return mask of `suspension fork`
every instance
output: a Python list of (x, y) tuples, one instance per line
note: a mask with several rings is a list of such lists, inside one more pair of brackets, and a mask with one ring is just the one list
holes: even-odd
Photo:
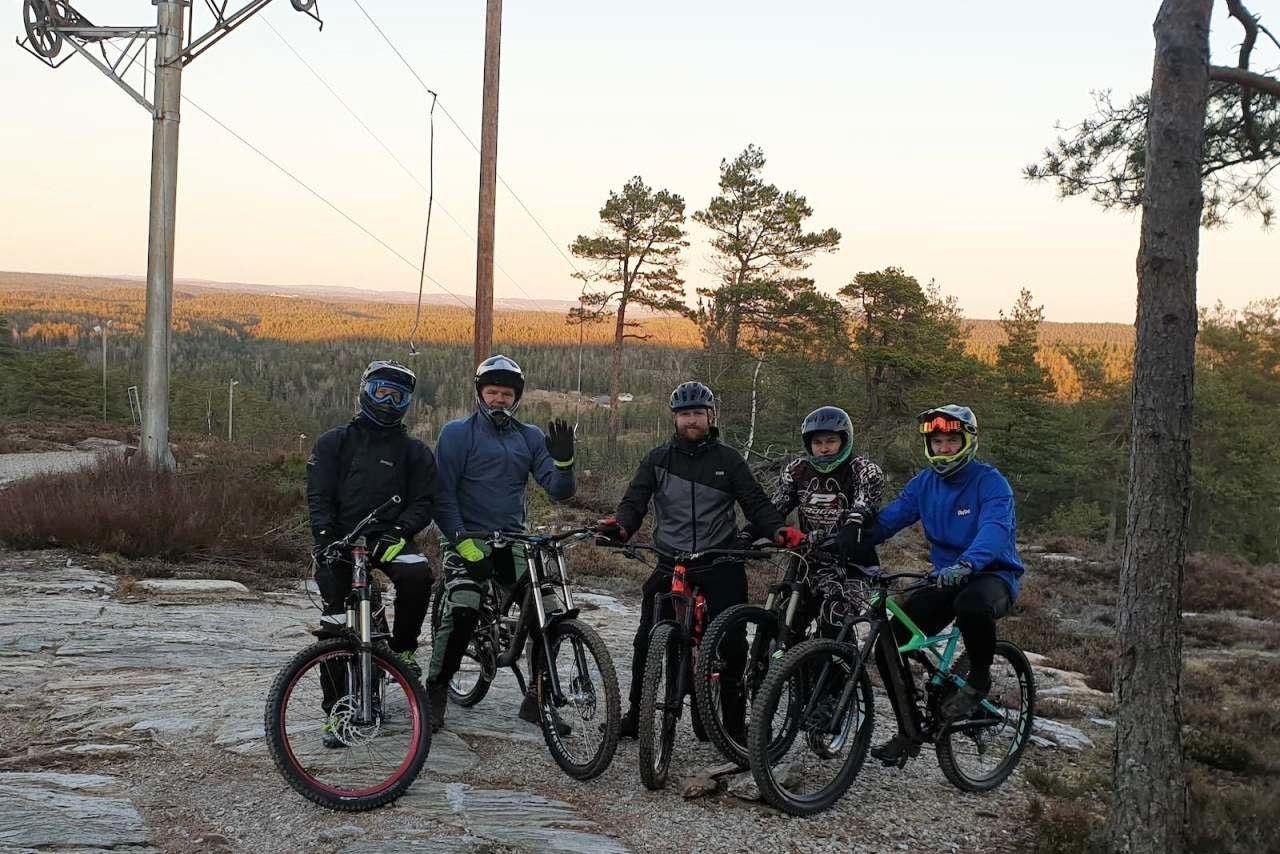
[[(556, 545), (553, 550), (559, 572), (559, 583), (562, 599), (562, 603), (566, 611), (572, 613), (575, 608), (570, 587), (567, 561), (563, 547)], [(584, 682), (589, 680), (589, 666), (583, 644), (573, 641), (572, 646), (578, 673)], [(547, 667), (550, 669), (550, 660)], [(575, 686), (571, 686), (572, 691)]]
[(547, 630), (547, 617), (541, 587), (545, 574), (544, 555), (542, 548), (536, 548), (528, 556), (531, 598), (534, 604), (537, 621), (538, 649), (542, 652), (540, 667), (548, 683), (554, 704), (560, 704), (564, 699), (556, 669), (551, 665), (552, 659), (551, 639)]
[[(357, 719), (362, 724), (370, 723), (374, 717), (374, 697), (373, 690), (374, 672), (372, 650), (372, 613), (368, 565), (362, 537), (352, 550), (353, 566), (352, 586), (356, 596), (354, 614), (358, 638), (359, 700)], [(349, 609), (348, 618), (350, 624), (353, 613)]]

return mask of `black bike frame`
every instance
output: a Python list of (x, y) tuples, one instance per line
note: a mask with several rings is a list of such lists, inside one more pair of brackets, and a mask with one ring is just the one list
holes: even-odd
[[(892, 707), (906, 711), (907, 720), (898, 720), (906, 735), (914, 741), (923, 742), (932, 740), (925, 731), (916, 699), (909, 668), (897, 646), (896, 639), (889, 625), (890, 616), (887, 609), (888, 595), (887, 585), (881, 585), (873, 601), (870, 612), (845, 620), (835, 642), (847, 644), (857, 625), (862, 624), (869, 626), (868, 634), (859, 651), (854, 670), (846, 681), (827, 726), (827, 731), (833, 735), (837, 732), (845, 712), (853, 698), (860, 672), (875, 655), (876, 645), (888, 630), (884, 659), (889, 663), (888, 672), (881, 671), (886, 692), (892, 692), (897, 701)], [(802, 715), (802, 720), (808, 720), (822, 694), (820, 688), (830, 676), (831, 662), (825, 662), (819, 674), (816, 687), (811, 693)], [(886, 582), (898, 577), (919, 578), (914, 573), (886, 577)]]
[[(347, 597), (346, 621), (347, 629), (356, 635), (359, 663), (359, 705), (356, 718), (361, 725), (368, 725), (376, 717), (373, 682), (373, 623), (372, 600), (366, 537), (362, 534), (370, 525), (378, 521), (383, 514), (401, 503), (400, 495), (393, 495), (389, 500), (377, 508), (357, 524), (347, 536), (328, 547), (338, 553), (349, 550), (352, 563), (352, 588)], [(355, 694), (357, 686), (349, 684), (355, 680), (355, 673), (348, 670), (348, 694)]]
[[(527, 575), (518, 581), (512, 595), (524, 589), (524, 600), (532, 602), (542, 659), (541, 666), (556, 705), (566, 702), (556, 669), (551, 666), (552, 654), (548, 629), (559, 621), (576, 618), (579, 612), (573, 602), (564, 543), (570, 539), (591, 537), (594, 532), (588, 529), (576, 529), (556, 535), (532, 535), (514, 532), (459, 532), (459, 538), (484, 539), (495, 545), (518, 542), (525, 546), (528, 570)], [(530, 619), (528, 609), (522, 605), (520, 621), (512, 641), (511, 660), (505, 665), (512, 668), (522, 693), (528, 689), (517, 664)], [(552, 583), (558, 587), (563, 608), (550, 614), (545, 610), (544, 587)], [(580, 672), (586, 673), (588, 666), (582, 649), (574, 647)], [(555, 582), (549, 582), (548, 566), (553, 563), (556, 570)]]

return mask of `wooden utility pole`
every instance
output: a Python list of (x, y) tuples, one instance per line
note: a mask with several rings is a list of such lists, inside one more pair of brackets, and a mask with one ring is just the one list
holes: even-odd
[(477, 243), (476, 286), (474, 321), (474, 360), (477, 365), (492, 353), (494, 261), (499, 88), (502, 0), (487, 0), (483, 89)]

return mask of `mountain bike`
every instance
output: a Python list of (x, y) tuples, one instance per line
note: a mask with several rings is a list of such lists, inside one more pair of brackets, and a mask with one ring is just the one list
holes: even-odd
[[(673, 556), (672, 583), (670, 591), (655, 593), (653, 606), (655, 619), (645, 660), (638, 723), (638, 745), (640, 776), (646, 787), (652, 790), (664, 788), (668, 779), (678, 721), (682, 715), (685, 697), (694, 691), (695, 653), (706, 629), (706, 601), (695, 579), (696, 574), (716, 570), (718, 564), (771, 557), (779, 552), (775, 549), (712, 549)], [(662, 557), (669, 557), (665, 552), (650, 545), (628, 544), (623, 549), (624, 554), (639, 560), (638, 551), (651, 551)], [(694, 701), (693, 708), (695, 728), (707, 726)], [(710, 559), (710, 566), (690, 570), (687, 564)]]
[[(485, 540), (497, 549), (520, 543), (525, 547), (528, 569), (508, 591), (492, 577), (487, 583), (479, 611), (478, 623), (459, 670), (449, 682), (450, 699), (465, 707), (481, 702), (500, 668), (511, 668), (522, 694), (533, 690), (538, 701), (540, 725), (551, 756), (565, 773), (578, 780), (591, 780), (608, 768), (616, 751), (621, 720), (619, 690), (614, 664), (605, 642), (592, 627), (577, 619), (579, 610), (574, 606), (566, 553), (573, 545), (595, 536), (594, 528), (578, 528), (554, 534), (532, 534), (517, 532), (460, 532), (457, 538)], [(433, 635), (441, 623), (445, 595), (440, 587), (432, 609)], [(529, 682), (520, 669), (519, 662), (528, 641), (532, 641)], [(548, 612), (548, 600), (558, 600), (558, 608)], [(569, 723), (567, 734), (559, 722)]]
[[(809, 612), (810, 591), (806, 579), (810, 563), (816, 560), (835, 560), (834, 556), (821, 551), (831, 543), (831, 538), (811, 541), (804, 552), (771, 552), (771, 558), (785, 553), (787, 559), (781, 578), (770, 587), (763, 607), (749, 604), (734, 605), (722, 612), (710, 623), (699, 645), (693, 679), (695, 706), (710, 738), (726, 758), (742, 767), (749, 765), (746, 733), (750, 726), (750, 709), (772, 662), (781, 657), (785, 651), (808, 637), (813, 620)], [(720, 702), (720, 684), (731, 680), (741, 685), (747, 704), (745, 726), (736, 732), (726, 725)], [(775, 728), (775, 750), (784, 749), (788, 739), (794, 737), (798, 727), (790, 724), (783, 705), (779, 726)], [(745, 635), (748, 653), (741, 668), (730, 667), (732, 647)]]
[[(893, 581), (908, 579), (915, 581), (900, 592), (907, 593), (932, 585), (916, 572), (870, 576), (874, 594), (869, 609), (861, 615), (847, 615), (836, 638), (804, 641), (785, 654), (770, 670), (754, 703), (753, 721), (773, 723), (777, 706), (788, 701), (790, 724), (800, 730), (785, 753), (776, 752), (771, 725), (755, 725), (748, 734), (752, 772), (763, 796), (772, 805), (792, 815), (809, 816), (830, 808), (851, 786), (865, 759), (874, 726), (873, 693), (868, 671), (878, 644), (886, 645), (888, 672), (882, 673), (885, 691), (893, 691), (908, 719), (898, 723), (914, 744), (933, 743), (940, 768), (950, 783), (967, 792), (983, 792), (997, 787), (1012, 773), (1029, 741), (1034, 721), (1035, 687), (1031, 668), (1022, 650), (1008, 641), (997, 642), (991, 671), (992, 687), (980, 706), (967, 720), (946, 719), (939, 710), (947, 697), (964, 685), (968, 667), (959, 630), (954, 627), (933, 637), (926, 636), (889, 595)], [(899, 621), (912, 635), (905, 644), (897, 645), (889, 619)]]
[(327, 547), (321, 559), (349, 559), (352, 565), (351, 590), (346, 599), (346, 624), (335, 628), (336, 636), (324, 638), (298, 653), (277, 675), (268, 694), (265, 715), (266, 742), (278, 770), (296, 791), (318, 804), (335, 810), (356, 811), (374, 809), (397, 799), (417, 777), (430, 751), (430, 731), (427, 698), (419, 681), (387, 646), (388, 633), (378, 583), (371, 578), (365, 531), (402, 501), (397, 495), (359, 522), (345, 538)]

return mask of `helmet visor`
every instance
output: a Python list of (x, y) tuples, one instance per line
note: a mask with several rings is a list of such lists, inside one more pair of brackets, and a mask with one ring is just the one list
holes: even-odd
[(965, 432), (965, 424), (959, 420), (939, 415), (934, 415), (931, 417), (927, 417), (919, 423), (918, 430), (920, 434), (925, 435), (936, 432), (949, 433)]
[(389, 406), (397, 410), (405, 410), (409, 405), (412, 393), (410, 389), (403, 385), (388, 380), (378, 379), (371, 379), (366, 384), (366, 394), (376, 404)]

